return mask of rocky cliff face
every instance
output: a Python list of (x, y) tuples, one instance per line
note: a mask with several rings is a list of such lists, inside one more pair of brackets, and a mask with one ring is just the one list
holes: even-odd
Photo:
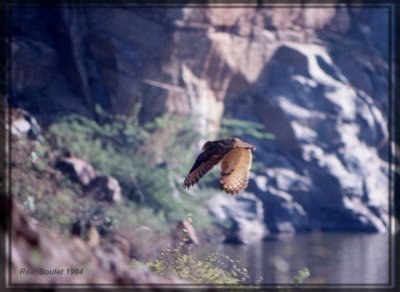
[(59, 116), (73, 112), (95, 118), (94, 106), (97, 102), (112, 113), (129, 113), (135, 104), (141, 103), (141, 119), (146, 122), (165, 112), (196, 116), (198, 121), (196, 130), (211, 138), (217, 133), (223, 116), (260, 122), (277, 138), (272, 141), (257, 140), (252, 137), (244, 137), (257, 146), (256, 158), (266, 166), (255, 173), (248, 189), (263, 201), (266, 224), (271, 231), (307, 230), (311, 229), (384, 231), (388, 225), (388, 117), (389, 113), (388, 66), (388, 11), (382, 8), (346, 7), (306, 8), (301, 6), (290, 8), (263, 7), (253, 8), (146, 8), (142, 7), (50, 8), (17, 7), (13, 9), (12, 26), (12, 95), (9, 101), (30, 111), (44, 124), (50, 123)]

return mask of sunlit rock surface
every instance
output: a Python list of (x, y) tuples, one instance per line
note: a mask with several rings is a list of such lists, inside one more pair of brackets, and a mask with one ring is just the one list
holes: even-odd
[(264, 225), (264, 213), (261, 200), (256, 197), (252, 194), (247, 194), (245, 193), (237, 196), (227, 196), (223, 194), (219, 194), (212, 197), (207, 203), (208, 210), (214, 221), (224, 230), (225, 238), (225, 242), (233, 243), (248, 244), (262, 239), (268, 232)]

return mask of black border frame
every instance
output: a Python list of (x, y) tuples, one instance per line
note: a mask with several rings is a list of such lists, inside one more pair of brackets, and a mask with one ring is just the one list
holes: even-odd
[[(50, 6), (67, 6), (104, 7), (108, 5), (115, 7), (137, 6), (142, 7), (181, 7), (189, 4), (195, 7), (207, 7), (207, 1), (192, 3), (185, 1), (166, 3), (158, 1), (136, 1), (122, 0), (118, 3), (107, 3), (107, 0), (89, 1), (85, 3), (79, 3), (79, 1), (66, 2), (50, 1), (11, 1), (0, 6), (0, 17), (3, 21), (1, 29), (1, 36), (7, 39), (1, 43), (2, 55), (1, 64), (4, 69), (1, 73), (2, 98), (0, 100), (0, 109), (2, 121), (0, 128), (2, 142), (0, 146), (0, 167), (1, 189), (5, 193), (0, 198), (1, 214), (6, 217), (1, 226), (1, 230), (11, 230), (11, 222), (10, 218), (12, 201), (11, 194), (11, 184), (9, 180), (7, 185), (6, 179), (11, 179), (11, 168), (7, 166), (7, 161), (11, 161), (10, 145), (6, 142), (11, 140), (11, 131), (6, 132), (5, 123), (5, 111), (7, 100), (11, 95), (11, 38), (10, 25), (11, 21), (10, 12), (13, 6), (45, 5)], [(398, 117), (400, 106), (399, 89), (396, 85), (399, 80), (397, 53), (399, 52), (399, 43), (395, 36), (400, 27), (399, 20), (400, 12), (396, 0), (386, 2), (372, 1), (361, 1), (361, 3), (354, 3), (366, 8), (384, 7), (389, 8), (389, 66), (388, 87), (389, 101), (388, 105), (389, 149), (389, 205), (395, 208), (389, 208), (390, 217), (397, 216), (399, 221), (399, 193), (400, 189), (399, 182), (400, 174), (393, 172), (394, 158), (392, 150), (392, 143), (397, 142), (400, 146), (400, 131), (399, 127), (400, 121)], [(389, 239), (389, 284), (329, 284), (325, 285), (317, 284), (309, 284), (298, 286), (290, 284), (259, 285), (260, 288), (293, 289), (349, 288), (353, 291), (366, 288), (393, 289), (400, 286), (399, 279), (395, 278), (399, 263), (399, 232), (394, 235), (394, 223), (390, 218), (388, 231)], [(237, 7), (266, 6), (272, 5), (275, 7), (304, 6), (316, 8), (321, 7), (328, 7), (338, 5), (354, 5), (348, 1), (339, 1), (335, 3), (320, 3), (313, 1), (309, 4), (304, 1), (271, 1), (267, 3), (261, 0), (250, 4), (246, 4), (238, 2), (216, 2), (218, 8), (233, 4)], [(41, 288), (52, 287), (63, 288), (68, 287), (73, 288), (94, 287), (81, 284), (52, 285), (34, 284), (11, 284), (11, 253), (8, 259), (8, 272), (6, 267), (3, 280), (3, 272), (0, 268), (1, 278), (1, 283), (10, 284), (9, 288)], [(187, 285), (170, 284), (172, 285), (159, 285), (160, 288), (236, 288), (246, 289), (254, 287), (254, 285), (234, 287), (225, 285), (216, 285), (210, 286), (202, 284)], [(118, 286), (114, 284), (102, 284), (95, 287), (120, 288), (148, 288), (154, 286), (149, 284), (137, 285), (130, 284)], [(8, 247), (11, 247), (11, 237), (8, 233)], [(2, 239), (2, 252), (4, 242)], [(396, 257), (391, 258), (392, 254)], [(6, 222), (6, 227), (3, 223)]]

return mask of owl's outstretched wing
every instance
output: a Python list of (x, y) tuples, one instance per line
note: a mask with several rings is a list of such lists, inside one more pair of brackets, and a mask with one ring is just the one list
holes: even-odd
[(197, 159), (196, 159), (195, 163), (189, 173), (186, 177), (183, 183), (183, 188), (188, 188), (198, 182), (203, 175), (206, 173), (213, 167), (220, 162), (223, 157), (223, 155), (204, 155), (208, 153), (201, 153)]
[(221, 188), (228, 193), (232, 194), (236, 194), (242, 191), (247, 187), (249, 179), (250, 174), (250, 170), (252, 162), (252, 154), (250, 148), (243, 148), (239, 147), (232, 150), (224, 157), (221, 163), (221, 175), (220, 180)]
[(221, 140), (214, 143), (206, 150), (203, 151), (197, 158), (193, 166), (186, 177), (183, 183), (183, 188), (188, 188), (198, 182), (201, 177), (205, 174), (213, 167), (221, 161), (224, 157), (233, 147), (233, 143), (225, 143)]

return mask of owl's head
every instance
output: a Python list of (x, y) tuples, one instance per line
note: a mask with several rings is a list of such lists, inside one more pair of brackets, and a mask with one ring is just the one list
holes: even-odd
[(246, 142), (245, 142), (242, 140), (238, 138), (233, 138), (234, 147), (247, 148), (253, 150), (257, 149), (256, 148), (255, 146)]
[(208, 141), (203, 145), (202, 150), (205, 151), (209, 149), (207, 148), (209, 148), (212, 141)]

